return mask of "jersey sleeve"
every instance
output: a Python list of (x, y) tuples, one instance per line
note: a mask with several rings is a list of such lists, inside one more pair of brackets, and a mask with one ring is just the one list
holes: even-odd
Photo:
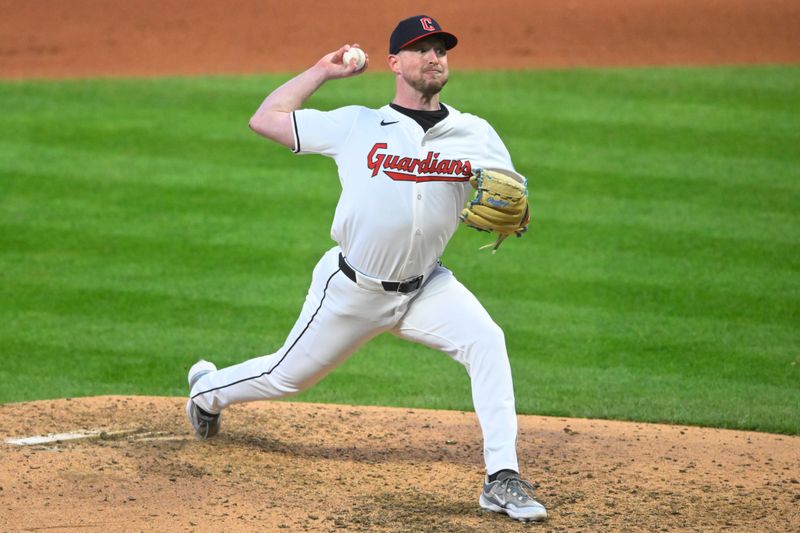
[(313, 109), (304, 109), (293, 111), (292, 116), (295, 144), (293, 152), (301, 154), (319, 154), (334, 157), (339, 153), (340, 149), (347, 140), (357, 119), (361, 107), (355, 106), (349, 106), (329, 111), (321, 111)]
[(508, 150), (499, 136), (492, 126), (486, 122), (487, 130), (487, 163), (485, 166), (492, 168), (504, 168), (510, 170), (515, 170)]

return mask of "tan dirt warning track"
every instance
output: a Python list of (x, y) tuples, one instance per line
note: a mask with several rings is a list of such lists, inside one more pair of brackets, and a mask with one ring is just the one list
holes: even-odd
[(225, 2), (210, 0), (132, 0), (127, 2), (102, 0), (0, 0), (0, 77), (145, 76), (171, 74), (244, 73), (275, 71), (294, 72), (308, 67), (322, 55), (348, 41), (359, 42), (370, 55), (372, 71), (384, 71), (389, 34), (399, 19), (429, 10), (449, 30), (462, 38), (450, 57), (451, 68), (534, 68), (563, 66), (789, 63), (800, 63), (800, 3), (795, 0), (454, 0), (448, 2), (371, 0), (306, 1), (248, 0)]
[[(478, 509), (477, 498), (482, 476), (481, 436), (474, 414), (428, 410), (268, 402), (236, 406), (226, 411), (222, 433), (214, 441), (195, 441), (183, 413), (183, 398), (100, 397), (1, 405), (0, 531), (399, 531), (403, 532), (506, 531), (796, 531), (800, 521), (800, 437), (689, 427), (530, 416), (520, 416), (519, 447), (523, 470), (539, 484), (539, 495), (551, 512), (547, 524), (522, 524)], [(8, 445), (5, 439), (81, 430), (105, 430), (100, 437), (28, 446)]]
[[(0, 531), (210, 531), (438, 531), (799, 531), (800, 523), (800, 437), (684, 427), (527, 416), (520, 417), (519, 451), (524, 473), (539, 484), (539, 496), (551, 512), (546, 524), (521, 524), (478, 510), (477, 497), (483, 472), (480, 433), (473, 413), (263, 402), (226, 410), (223, 433), (211, 442), (194, 441), (183, 413), (184, 399), (103, 397), (0, 405)], [(200, 0), (29, 0), (0, 0), (0, 78), (135, 76), (298, 71), (346, 41), (358, 41), (371, 55), (371, 70), (383, 72), (387, 36), (398, 19), (428, 10), (431, 2), (239, 0), (235, 3)], [(437, 2), (433, 15), (462, 41), (449, 57), (452, 69), (593, 66), (800, 63), (800, 3), (795, 0), (497, 0)], [(24, 446), (6, 444), (6, 439), (79, 430), (103, 431), (93, 438)]]

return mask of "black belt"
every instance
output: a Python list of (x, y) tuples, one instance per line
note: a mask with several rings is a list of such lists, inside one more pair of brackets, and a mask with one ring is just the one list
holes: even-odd
[[(380, 281), (385, 291), (390, 292), (408, 293), (417, 290), (422, 284), (423, 278), (422, 274), (414, 279), (402, 282)], [(355, 283), (357, 280), (355, 271), (348, 265), (341, 253), (339, 255), (339, 266), (342, 272)]]

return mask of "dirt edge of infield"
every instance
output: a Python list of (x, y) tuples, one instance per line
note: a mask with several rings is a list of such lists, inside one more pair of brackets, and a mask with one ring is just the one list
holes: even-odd
[[(109, 76), (144, 76), (297, 72), (312, 65), (321, 55), (347, 42), (358, 42), (370, 55), (371, 72), (387, 72), (388, 37), (398, 20), (430, 9), (430, 2), (374, 0), (366, 11), (361, 0), (282, 2), (238, 0), (234, 11), (228, 3), (209, 0), (140, 0), (130, 3), (116, 2), (40, 0), (36, 2), (16, 2), (0, 17), (0, 78), (49, 78)], [(656, 2), (605, 0), (552, 2), (547, 0), (496, 0), (490, 5), (480, 0), (439, 3), (431, 14), (449, 31), (461, 37), (458, 46), (451, 52), (450, 65), (454, 71), (466, 69), (521, 69), (609, 66), (755, 64), (763, 63), (800, 64), (800, 39), (795, 38), (800, 22), (800, 8), (795, 0), (695, 0), (663, 0)]]
[[(340, 531), (520, 531), (543, 527), (548, 530), (705, 531), (794, 531), (800, 523), (800, 437), (694, 427), (520, 415), (519, 451), (523, 473), (538, 485), (537, 496), (548, 506), (550, 517), (544, 525), (522, 524), (478, 509), (477, 498), (483, 474), (481, 434), (473, 412), (276, 402), (259, 402), (226, 409), (222, 433), (212, 441), (196, 441), (185, 418), (183, 398), (110, 396), (0, 405), (3, 432), (0, 447), (0, 529), (7, 532), (47, 529), (86, 531)], [(10, 439), (68, 433), (88, 436), (26, 445), (8, 443)]]

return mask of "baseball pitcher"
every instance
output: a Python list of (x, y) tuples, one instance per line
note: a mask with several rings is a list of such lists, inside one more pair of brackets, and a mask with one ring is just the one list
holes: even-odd
[(529, 216), (526, 181), (514, 168), (508, 151), (489, 122), (440, 102), (440, 93), (448, 79), (448, 52), (459, 42), (432, 18), (422, 14), (400, 21), (389, 39), (388, 65), (396, 79), (396, 90), (391, 103), (377, 109), (354, 105), (328, 111), (302, 108), (305, 101), (327, 81), (358, 75), (369, 67), (367, 54), (349, 52), (357, 45), (345, 45), (269, 94), (250, 120), (251, 130), (300, 154), (321, 154), (335, 160), (342, 190), (330, 232), (335, 244), (317, 263), (301, 314), (279, 351), (219, 370), (209, 361), (199, 361), (189, 370), (190, 397), (185, 410), (199, 438), (210, 438), (219, 432), (222, 411), (232, 404), (289, 396), (311, 387), (372, 338), (384, 332), (438, 349), (465, 366), (471, 381), (472, 400), (483, 433), (486, 474), (478, 505), (522, 521), (546, 519), (546, 509), (533, 498), (533, 485), (520, 476), (516, 450), (517, 424), (512, 378), (503, 332), (472, 293), (438, 260), (460, 223), (497, 234), (494, 250), (510, 235), (521, 235), (527, 228)]

